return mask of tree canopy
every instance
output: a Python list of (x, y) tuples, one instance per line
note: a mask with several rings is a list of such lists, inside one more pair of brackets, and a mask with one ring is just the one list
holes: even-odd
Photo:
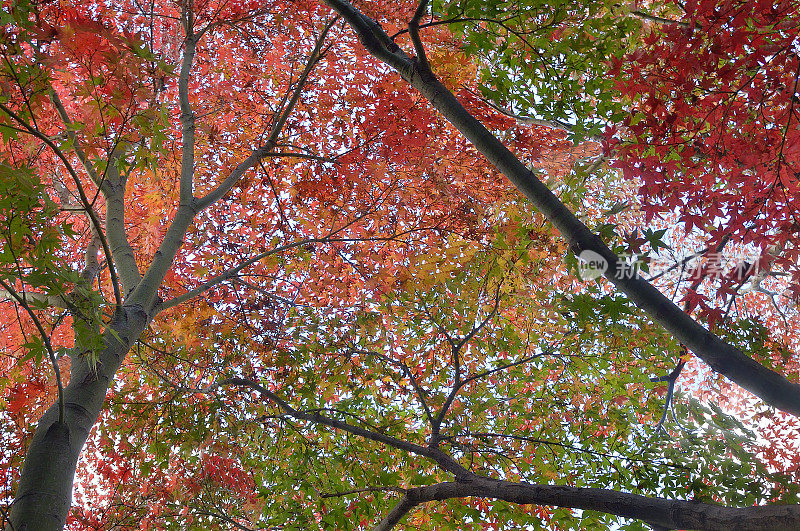
[(797, 337), (800, 284), (795, 207), (800, 173), (800, 9), (795, 2), (709, 1), (646, 3), (539, 1), (158, 0), (110, 2), (7, 0), (0, 15), (0, 346), (1, 513), (5, 530), (160, 529), (797, 529), (800, 525), (800, 393)]

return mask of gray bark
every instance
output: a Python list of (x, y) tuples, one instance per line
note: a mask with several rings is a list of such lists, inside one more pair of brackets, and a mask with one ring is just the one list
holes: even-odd
[[(76, 464), (89, 432), (101, 413), (106, 393), (127, 352), (147, 325), (158, 305), (157, 290), (168, 270), (196, 213), (205, 207), (267, 153), (259, 150), (209, 198), (199, 200), (192, 195), (193, 154), (191, 149), (194, 133), (192, 116), (183, 88), (181, 100), (184, 131), (184, 158), (182, 162), (180, 204), (179, 210), (149, 269), (140, 277), (124, 233), (124, 210), (118, 190), (109, 200), (109, 237), (117, 268), (122, 269), (122, 282), (129, 299), (120, 307), (108, 327), (117, 334), (105, 333), (105, 345), (96, 368), (90, 367), (85, 358), (75, 356), (70, 382), (64, 390), (65, 421), (59, 422), (57, 405), (52, 406), (40, 420), (28, 450), (16, 499), (11, 509), (8, 530), (46, 531), (62, 529), (69, 511)], [(800, 414), (800, 388), (776, 372), (770, 371), (704, 329), (641, 277), (615, 279), (617, 257), (544, 186), (521, 162), (475, 119), (421, 62), (406, 56), (376, 24), (343, 0), (326, 0), (354, 28), (371, 53), (392, 66), (479, 149), (561, 232), (575, 251), (594, 250), (610, 263), (609, 279), (641, 308), (712, 367), (773, 406), (796, 415)], [(494, 497), (517, 503), (531, 503), (590, 509), (641, 519), (661, 526), (718, 529), (753, 529), (800, 529), (797, 506), (734, 509), (681, 501), (654, 499), (608, 490), (513, 484), (481, 477), (408, 490), (402, 509), (390, 513), (400, 518), (413, 506), (445, 497), (474, 496)], [(194, 44), (200, 35), (187, 35), (187, 48), (182, 65), (181, 86), (186, 85)], [(337, 429), (354, 429), (332, 420), (328, 424)], [(427, 449), (428, 455), (436, 460), (439, 454)]]
[(357, 10), (345, 0), (325, 0), (327, 4), (340, 14), (355, 31), (369, 52), (393, 68), (421, 94), (485, 156), (560, 232), (576, 254), (586, 250), (594, 251), (603, 257), (609, 265), (606, 277), (655, 322), (659, 324), (713, 369), (762, 399), (766, 404), (796, 416), (800, 414), (800, 385), (791, 382), (784, 376), (763, 366), (704, 328), (636, 272), (632, 275), (621, 274), (618, 257), (582, 222), (512, 153), (502, 143), (462, 106), (455, 96), (446, 88), (426, 66), (427, 62), (410, 57), (393, 42), (377, 23)]
[(611, 490), (509, 482), (480, 477), (475, 477), (466, 481), (448, 482), (410, 489), (387, 516), (375, 527), (375, 531), (385, 531), (391, 529), (404, 518), (407, 513), (419, 504), (452, 498), (481, 497), (500, 499), (513, 503), (522, 504), (549, 505), (601, 512), (643, 521), (659, 529), (699, 529), (717, 531), (745, 530), (750, 531), (787, 531), (800, 529), (800, 507), (779, 505), (743, 508), (733, 508), (699, 502), (653, 498)]
[(148, 315), (140, 305), (125, 305), (114, 317), (110, 325), (120, 339), (107, 332), (105, 336), (105, 347), (100, 353), (96, 368), (90, 367), (85, 357), (77, 355), (73, 358), (70, 382), (64, 389), (65, 418), (63, 423), (59, 423), (57, 403), (50, 407), (40, 420), (27, 452), (16, 497), (10, 512), (10, 524), (6, 526), (6, 531), (55, 531), (63, 529), (71, 503), (73, 481), (78, 458), (91, 429), (101, 412), (107, 391), (127, 352), (144, 329), (149, 319)]
[[(64, 422), (59, 421), (58, 404), (52, 406), (40, 419), (28, 449), (6, 531), (46, 531), (63, 529), (70, 507), (75, 470), (80, 453), (92, 427), (100, 415), (106, 394), (127, 353), (150, 321), (164, 307), (158, 296), (158, 289), (182, 245), (185, 234), (198, 212), (212, 205), (236, 184), (243, 175), (271, 152), (297, 102), (312, 70), (319, 61), (326, 34), (335, 21), (329, 22), (321, 33), (300, 77), (272, 128), (266, 143), (254, 151), (213, 190), (200, 199), (193, 195), (195, 120), (189, 100), (188, 85), (197, 42), (211, 26), (194, 33), (191, 9), (184, 9), (186, 37), (179, 79), (179, 98), (182, 128), (182, 159), (179, 186), (179, 207), (150, 265), (142, 275), (139, 270), (125, 230), (124, 207), (126, 177), (116, 167), (117, 159), (124, 157), (127, 146), (119, 146), (109, 157), (109, 170), (101, 188), (107, 200), (107, 228), (109, 248), (105, 248), (118, 302), (122, 300), (116, 281), (116, 271), (120, 272), (126, 303), (120, 303), (104, 337), (104, 344), (96, 367), (91, 367), (84, 356), (73, 357), (70, 383), (64, 390)], [(97, 219), (93, 216), (98, 236), (105, 236)], [(97, 181), (93, 168), (87, 161), (85, 170)], [(293, 244), (272, 250), (276, 252), (297, 246)], [(64, 112), (62, 118), (67, 126), (68, 118)], [(78, 185), (80, 178), (72, 171)]]

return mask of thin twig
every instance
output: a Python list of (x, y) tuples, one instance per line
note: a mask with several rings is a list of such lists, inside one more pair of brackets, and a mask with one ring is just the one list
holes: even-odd
[(424, 410), (430, 424), (433, 425), (434, 421), (433, 415), (426, 400), (425, 399), (423, 390), (416, 379), (411, 372), (409, 367), (403, 362), (384, 355), (375, 351), (356, 351), (353, 353), (368, 355), (372, 355), (390, 363), (400, 366), (403, 372), (408, 378), (413, 387)]
[(0, 102), (0, 109), (24, 127), (28, 133), (42, 140), (61, 159), (74, 181), (82, 203), (88, 216), (98, 232), (106, 260), (109, 265), (109, 272), (114, 292), (116, 307), (119, 309), (122, 305), (122, 299), (119, 285), (119, 281), (113, 263), (113, 257), (111, 251), (99, 220), (89, 201), (79, 177), (64, 153), (45, 135), (29, 124), (5, 105)]
[(65, 418), (64, 393), (60, 370), (49, 336), (46, 332), (41, 322), (27, 302), (25, 293), (20, 294), (9, 284), (0, 278), (0, 286), (14, 298), (28, 313), (42, 338), (45, 347), (48, 353), (56, 378), (58, 390), (59, 423), (63, 423)]
[(661, 17), (654, 15), (638, 10), (633, 10), (630, 14), (642, 19), (661, 24), (675, 24), (679, 25), (683, 27), (690, 27), (689, 23), (682, 21), (678, 21)]
[(352, 494), (356, 494), (378, 492), (397, 492), (404, 493), (406, 489), (400, 487), (386, 486), (384, 487), (370, 487), (331, 493), (321, 493), (319, 498), (330, 498), (347, 496)]

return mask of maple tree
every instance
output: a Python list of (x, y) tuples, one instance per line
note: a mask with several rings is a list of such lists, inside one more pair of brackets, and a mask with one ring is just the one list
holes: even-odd
[[(169, 528), (391, 528), (404, 520), (415, 527), (601, 526), (776, 529), (797, 527), (797, 453), (784, 440), (800, 409), (796, 355), (782, 338), (796, 329), (791, 306), (797, 287), (793, 202), (797, 161), (797, 7), (736, 1), (657, 6), (647, 12), (613, 3), (327, 2), (7, 3), (2, 15), (0, 214), (3, 219), (0, 276), (3, 298), (3, 468), (6, 529)], [(678, 304), (617, 257), (638, 252), (655, 260), (663, 249), (693, 242), (705, 249), (654, 276), (672, 289), (694, 258), (689, 284)], [(562, 256), (590, 251), (606, 260), (608, 282), (576, 282)], [(720, 252), (755, 246), (760, 273), (726, 263), (720, 276)], [(730, 307), (749, 298), (766, 315), (782, 314), (783, 324), (764, 324)], [(725, 382), (712, 382), (688, 353), (759, 398)], [(672, 215), (684, 232), (666, 238), (657, 221)], [(684, 366), (690, 395), (672, 396)], [(770, 283), (781, 283), (789, 295), (777, 300)], [(770, 432), (773, 444), (761, 447), (757, 431)]]

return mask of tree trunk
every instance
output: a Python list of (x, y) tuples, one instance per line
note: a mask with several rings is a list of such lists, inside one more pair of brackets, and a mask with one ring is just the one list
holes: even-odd
[(10, 512), (10, 522), (6, 527), (6, 531), (54, 531), (63, 529), (71, 505), (73, 481), (78, 458), (92, 427), (100, 415), (108, 388), (128, 351), (149, 322), (149, 315), (139, 305), (126, 305), (116, 314), (109, 325), (114, 334), (106, 332), (104, 339), (105, 348), (101, 351), (96, 367), (91, 367), (85, 356), (77, 356), (72, 359), (72, 369), (70, 381), (64, 390), (64, 422), (59, 422), (58, 403), (51, 406), (40, 420), (27, 452), (17, 493)]

